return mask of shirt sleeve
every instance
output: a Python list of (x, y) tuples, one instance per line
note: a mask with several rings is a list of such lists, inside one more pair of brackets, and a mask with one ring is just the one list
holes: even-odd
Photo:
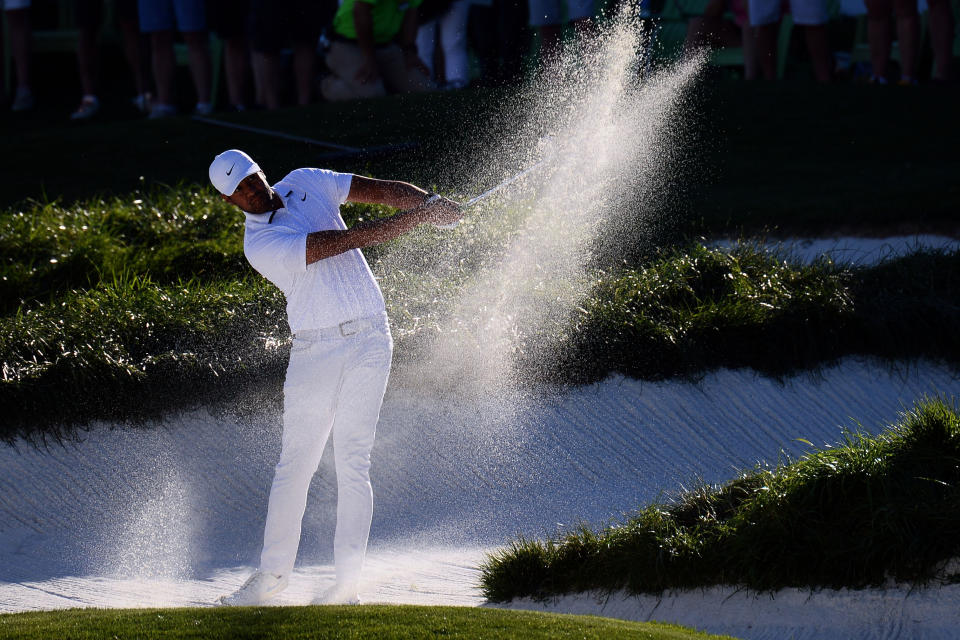
[(353, 178), (353, 174), (347, 173), (340, 173), (325, 169), (312, 168), (302, 170), (315, 188), (318, 189), (327, 200), (341, 204), (345, 203), (348, 197)]
[(306, 234), (286, 227), (268, 225), (245, 235), (244, 252), (249, 262), (257, 271), (276, 284), (290, 274), (306, 272)]

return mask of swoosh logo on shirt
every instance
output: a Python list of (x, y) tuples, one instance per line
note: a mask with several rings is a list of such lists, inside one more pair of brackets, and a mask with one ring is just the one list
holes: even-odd
[(301, 201), (305, 201), (307, 196), (307, 195), (305, 192), (303, 196), (301, 199)]
[(235, 166), (235, 162), (227, 172), (226, 170), (226, 175), (229, 176), (230, 176)]

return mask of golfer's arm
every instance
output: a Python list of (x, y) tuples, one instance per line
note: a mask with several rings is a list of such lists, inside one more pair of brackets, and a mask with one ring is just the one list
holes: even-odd
[[(353, 249), (360, 249), (389, 241), (411, 230), (425, 221), (424, 210), (414, 206), (412, 210), (400, 212), (388, 218), (359, 223), (346, 230), (331, 230), (309, 233), (306, 240), (306, 265), (337, 255)], [(417, 204), (422, 204), (422, 199)]]
[(354, 175), (352, 179), (347, 201), (374, 204), (380, 204), (402, 209), (409, 209), (423, 204), (429, 194), (424, 190), (406, 182), (383, 180)]

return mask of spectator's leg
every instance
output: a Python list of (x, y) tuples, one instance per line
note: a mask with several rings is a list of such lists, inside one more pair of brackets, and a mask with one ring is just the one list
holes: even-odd
[(316, 45), (302, 42), (294, 44), (293, 57), (293, 67), (298, 105), (304, 106), (312, 103), (312, 94), (316, 56)]
[(779, 31), (779, 23), (761, 25), (756, 27), (756, 43), (757, 61), (763, 79), (768, 80), (772, 80), (776, 79), (776, 61), (777, 43)]
[(435, 76), (435, 63), (437, 20), (432, 20), (421, 24), (418, 28), (416, 42), (418, 56), (424, 63), (430, 72), (431, 78), (437, 81), (441, 80)]
[(138, 98), (144, 105), (140, 109), (145, 110), (149, 108), (148, 101), (149, 90), (148, 85), (148, 73), (145, 63), (148, 59), (149, 54), (145, 51), (144, 40), (140, 31), (136, 17), (128, 18), (118, 18), (118, 25), (121, 33), (123, 50), (127, 62), (133, 74), (135, 87)]
[(205, 31), (191, 31), (181, 33), (187, 46), (189, 65), (197, 97), (197, 103), (210, 105), (211, 100), (211, 93), (212, 71), (211, 58), (209, 46), (209, 34)]
[(949, 0), (928, 0), (929, 14), (929, 29), (934, 58), (935, 70), (933, 78), (936, 81), (946, 81), (950, 79), (954, 33), (954, 20)]
[(97, 69), (97, 35), (102, 17), (100, 10), (100, 0), (79, 0), (76, 4), (76, 18), (78, 30), (77, 39), (77, 56), (78, 72), (83, 96), (96, 97), (97, 89), (96, 75)]
[(444, 57), (444, 71), (446, 86), (450, 88), (462, 88), (469, 84), (469, 68), (467, 52), (467, 23), (470, 7), (470, 0), (455, 0), (447, 11), (440, 19), (440, 27), (441, 41)]
[(870, 53), (873, 78), (885, 82), (888, 69), (891, 44), (891, 20), (892, 4), (891, 0), (865, 0), (867, 11), (867, 33)]
[(32, 40), (32, 29), (29, 8), (7, 10), (6, 15), (9, 33), (10, 46), (15, 68), (17, 93), (23, 95), (25, 91), (32, 96), (32, 86), (30, 74), (31, 68)]
[(759, 66), (757, 56), (756, 30), (746, 23), (740, 27), (741, 33), (744, 62), (744, 78), (747, 80), (753, 80), (757, 78), (759, 74)]
[(813, 67), (815, 79), (821, 83), (829, 83), (832, 78), (832, 58), (829, 46), (826, 24), (806, 25), (804, 27), (806, 44)]
[(916, 0), (895, 0), (894, 4), (896, 16), (897, 31), (901, 62), (901, 82), (906, 83), (916, 82), (920, 40), (920, 24)]
[(280, 93), (281, 88), (279, 83), (281, 66), (279, 54), (254, 51), (252, 55), (252, 60), (255, 76), (259, 78), (262, 95), (263, 105), (271, 111), (281, 107)]
[(229, 98), (231, 106), (241, 110), (245, 104), (246, 80), (249, 69), (248, 45), (246, 39), (243, 35), (235, 35), (226, 40), (224, 44), (224, 61)]
[(169, 109), (174, 107), (173, 91), (174, 87), (175, 59), (173, 45), (173, 32), (168, 30), (154, 32), (150, 34), (153, 70), (157, 88), (157, 105), (163, 105), (161, 109), (165, 108)]

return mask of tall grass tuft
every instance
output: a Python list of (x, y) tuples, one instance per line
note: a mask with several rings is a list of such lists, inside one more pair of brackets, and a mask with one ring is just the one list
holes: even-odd
[(960, 554), (960, 417), (955, 399), (923, 398), (878, 436), (850, 433), (837, 445), (814, 450), (797, 460), (744, 473), (726, 485), (685, 492), (669, 503), (646, 506), (626, 522), (595, 532), (583, 528), (543, 542), (521, 539), (490, 555), (482, 568), (482, 587), (488, 600), (500, 602), (522, 597), (540, 598), (589, 590), (659, 593), (667, 589), (735, 585), (763, 591), (784, 588), (858, 588), (880, 585), (889, 579), (920, 585), (936, 578), (957, 579), (942, 575), (945, 563)]

